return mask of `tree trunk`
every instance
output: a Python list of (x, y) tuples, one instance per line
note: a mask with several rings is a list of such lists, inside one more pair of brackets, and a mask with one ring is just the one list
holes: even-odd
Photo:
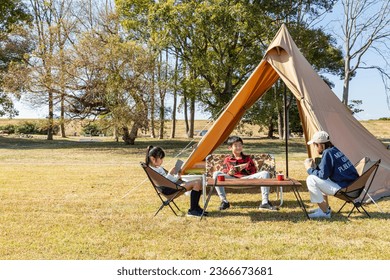
[(126, 145), (130, 145), (131, 140), (130, 139), (130, 135), (129, 130), (127, 126), (123, 126), (122, 129), (123, 133), (123, 137), (122, 138)]
[(61, 96), (61, 107), (60, 124), (61, 136), (62, 138), (66, 138), (65, 123), (65, 109), (64, 102), (65, 98), (63, 93)]
[(184, 96), (184, 105), (183, 109), (184, 113), (185, 131), (187, 136), (189, 135), (189, 131), (188, 114), (187, 98), (188, 97)]
[(195, 112), (195, 99), (193, 96), (190, 101), (190, 123), (188, 136), (189, 138), (193, 138), (194, 136), (194, 130)]
[(159, 61), (158, 66), (158, 79), (157, 77), (158, 85), (158, 90), (160, 99), (159, 118), (159, 139), (163, 139), (164, 133), (164, 126), (165, 106), (165, 90), (163, 85), (162, 74), (161, 75), (162, 69), (162, 62), (163, 64), (162, 55), (162, 51), (160, 51)]
[(172, 118), (172, 122), (171, 137), (172, 139), (175, 138), (176, 126), (176, 119), (177, 101), (177, 90), (178, 72), (178, 55), (176, 54), (175, 64), (174, 77), (174, 82), (173, 99)]
[(113, 137), (115, 141), (115, 142), (119, 142), (119, 134), (118, 129), (115, 125), (113, 133)]
[(345, 65), (345, 74), (343, 86), (343, 92), (342, 103), (348, 106), (349, 93), (349, 89), (350, 77), (351, 76), (349, 67), (350, 63), (348, 58), (346, 58)]
[(154, 120), (155, 108), (155, 81), (154, 72), (152, 75), (152, 87), (151, 91), (150, 108), (150, 119), (151, 117), (150, 126), (151, 138), (155, 138), (155, 124)]
[(268, 132), (267, 136), (270, 140), (271, 139), (275, 136), (273, 136), (274, 128), (274, 123), (272, 118), (273, 117), (269, 118), (268, 127)]
[(284, 132), (283, 127), (284, 129), (283, 120), (283, 113), (278, 107), (278, 131), (279, 139), (283, 139)]
[(47, 140), (53, 140), (53, 136), (54, 118), (54, 110), (53, 93), (50, 91), (49, 90), (48, 96), (49, 110), (48, 121), (48, 125)]

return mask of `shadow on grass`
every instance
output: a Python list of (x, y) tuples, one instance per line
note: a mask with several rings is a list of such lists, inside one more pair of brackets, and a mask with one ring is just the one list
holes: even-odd
[(123, 141), (117, 142), (113, 140), (111, 141), (106, 139), (104, 140), (97, 138), (70, 138), (50, 140), (39, 138), (26, 138), (8, 137), (0, 136), (0, 149), (13, 149), (17, 150), (42, 149), (112, 149), (132, 149), (143, 154), (148, 145), (163, 147), (168, 154), (173, 156), (177, 154), (178, 151), (187, 147), (191, 140), (185, 139), (149, 139), (139, 138), (134, 145), (126, 145)]
[(292, 222), (306, 221), (307, 219), (304, 214), (303, 211), (298, 208), (297, 207), (296, 211), (291, 212), (275, 211), (271, 211), (255, 209), (244, 212), (242, 210), (237, 210), (233, 208), (226, 211), (210, 211), (207, 219), (223, 219), (229, 217), (249, 217), (252, 223), (253, 222), (276, 221), (294, 221)]
[(281, 211), (271, 211), (254, 209), (243, 213), (243, 209), (235, 209), (233, 208), (226, 211), (209, 211), (209, 215), (206, 219), (222, 219), (230, 217), (249, 217), (251, 221), (255, 223), (258, 222), (286, 221), (293, 222), (303, 222), (307, 221), (312, 222), (326, 221), (327, 222), (349, 222), (355, 220), (367, 220), (367, 222), (372, 219), (390, 220), (390, 215), (379, 212), (370, 212), (371, 218), (368, 217), (364, 214), (359, 213), (355, 213), (348, 217), (348, 212), (334, 213), (330, 219), (307, 219), (303, 211), (299, 208), (295, 206), (295, 210), (287, 212)]
[[(231, 202), (231, 208), (253, 208), (258, 209), (261, 203), (261, 201), (260, 196), (258, 201), (247, 201)], [(270, 199), (270, 200), (272, 204), (273, 205), (281, 209), (284, 208), (292, 209), (300, 207), (297, 201), (288, 200), (284, 200), (281, 206), (280, 205), (280, 200), (277, 201), (276, 199)], [(269, 212), (266, 210), (265, 210), (265, 211)]]

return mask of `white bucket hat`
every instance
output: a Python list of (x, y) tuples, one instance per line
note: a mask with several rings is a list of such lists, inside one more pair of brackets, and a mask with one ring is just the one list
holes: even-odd
[(330, 141), (329, 137), (330, 138), (328, 133), (324, 131), (319, 131), (315, 133), (310, 141), (307, 142), (308, 145), (315, 143), (319, 144), (328, 142)]

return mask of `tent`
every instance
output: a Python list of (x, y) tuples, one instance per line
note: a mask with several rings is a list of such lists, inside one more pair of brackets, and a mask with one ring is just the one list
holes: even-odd
[[(275, 82), (280, 78), (292, 92), (297, 100), (298, 108), (304, 132), (305, 140), (308, 141), (317, 130), (326, 130), (330, 135), (332, 143), (344, 152), (352, 162), (357, 162), (366, 155), (373, 160), (381, 158), (382, 162), (372, 186), (369, 194), (375, 199), (390, 195), (390, 151), (355, 119), (351, 113), (315, 71), (301, 53), (291, 37), (285, 25), (282, 25), (266, 52), (265, 56), (245, 83), (229, 103), (212, 126), (199, 142), (185, 162), (183, 166), (184, 171), (193, 167), (203, 160), (227, 139), (248, 108), (249, 108), (270, 89)], [(307, 146), (309, 158), (315, 154), (312, 146)]]

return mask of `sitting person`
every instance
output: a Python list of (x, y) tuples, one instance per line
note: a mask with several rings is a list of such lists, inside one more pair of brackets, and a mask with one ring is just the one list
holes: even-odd
[[(236, 136), (232, 136), (227, 139), (228, 149), (232, 151), (232, 155), (225, 158), (222, 171), (216, 171), (212, 174), (214, 179), (219, 175), (223, 175), (227, 178), (256, 179), (257, 178), (270, 178), (270, 174), (266, 171), (257, 172), (255, 164), (250, 156), (243, 153), (243, 141), (240, 137)], [(269, 196), (270, 187), (261, 186), (262, 198), (262, 204), (260, 205), (260, 209), (277, 210), (268, 200)], [(219, 208), (221, 210), (229, 208), (230, 204), (226, 197), (225, 187), (219, 186), (215, 188), (221, 200), (221, 204)]]
[(312, 159), (306, 159), (304, 165), (309, 175), (306, 180), (307, 186), (310, 193), (310, 198), (312, 203), (318, 203), (319, 208), (309, 215), (310, 218), (331, 218), (331, 210), (328, 203), (328, 199), (327, 195), (333, 195), (341, 188), (346, 187), (358, 178), (359, 175), (351, 161), (337, 148), (330, 142), (329, 134), (324, 131), (319, 131), (314, 134), (312, 139), (307, 144), (309, 145), (314, 144), (317, 151), (322, 157), (320, 162), (317, 166)]
[[(175, 170), (174, 166), (168, 173), (162, 166), (163, 160), (165, 156), (165, 152), (162, 148), (158, 147), (148, 146), (146, 153), (145, 163), (149, 166), (154, 170), (168, 179), (174, 183), (178, 183), (182, 186), (188, 191), (192, 190), (191, 191), (190, 202), (190, 208), (188, 211), (187, 216), (201, 216), (203, 211), (199, 204), (200, 197), (202, 193), (202, 180), (196, 180), (185, 182), (181, 180), (180, 175), (180, 170)], [(174, 193), (178, 191), (171, 188), (166, 187), (162, 187), (162, 194), (169, 195)], [(206, 211), (203, 215), (207, 215)]]

